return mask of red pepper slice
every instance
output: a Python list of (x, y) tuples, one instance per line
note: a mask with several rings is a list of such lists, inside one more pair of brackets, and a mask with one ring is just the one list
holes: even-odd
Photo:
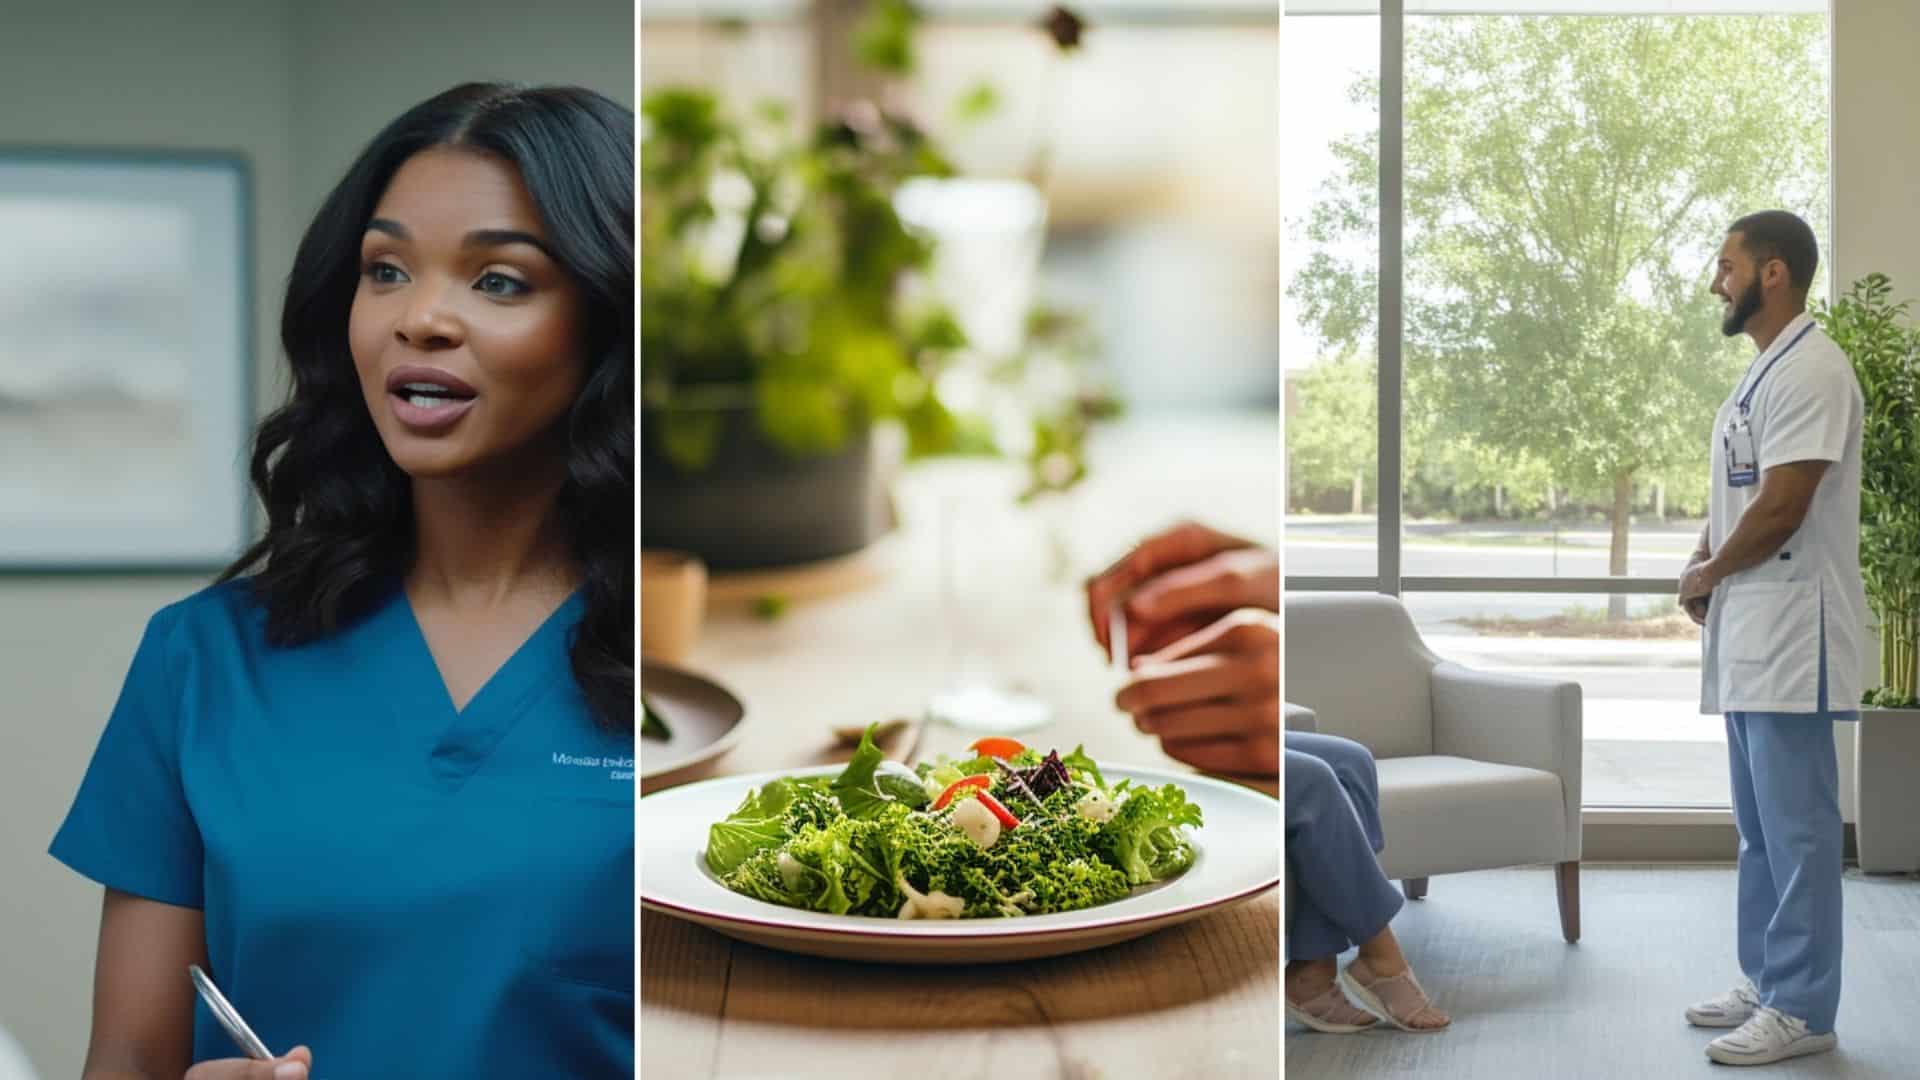
[(971, 744), (969, 748), (979, 756), (997, 758), (1010, 759), (1027, 749), (1024, 745), (1015, 739), (1004, 737), (984, 737)]
[(932, 809), (937, 810), (945, 808), (952, 800), (957, 792), (966, 787), (977, 787), (981, 789), (983, 799), (991, 783), (991, 776), (987, 774), (975, 774), (956, 781), (946, 787), (932, 805)]
[(1021, 821), (987, 791), (983, 790), (976, 798), (983, 805), (998, 819), (1003, 827), (1007, 829), (1016, 828)]

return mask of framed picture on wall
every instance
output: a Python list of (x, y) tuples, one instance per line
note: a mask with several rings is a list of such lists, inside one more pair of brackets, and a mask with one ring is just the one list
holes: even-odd
[(245, 160), (231, 156), (0, 148), (0, 233), (7, 251), (0, 263), (0, 573), (201, 571), (225, 565), (243, 549), (250, 534), (246, 460), (252, 413), (250, 174)]

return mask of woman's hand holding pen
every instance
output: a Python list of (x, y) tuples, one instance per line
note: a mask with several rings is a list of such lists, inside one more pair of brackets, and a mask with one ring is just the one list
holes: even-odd
[(308, 1080), (312, 1063), (312, 1052), (303, 1046), (294, 1049), (282, 1057), (269, 1061), (235, 1058), (206, 1061), (193, 1066), (182, 1080)]

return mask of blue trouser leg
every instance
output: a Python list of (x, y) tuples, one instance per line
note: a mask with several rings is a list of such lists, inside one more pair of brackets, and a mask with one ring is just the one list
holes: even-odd
[(1823, 714), (1730, 713), (1727, 718), (1737, 825), (1740, 833), (1738, 933), (1741, 964), (1758, 989), (1763, 1004), (1805, 1020), (1813, 1033), (1833, 1031), (1841, 988), (1842, 912), (1842, 824), (1837, 796), (1838, 774), (1831, 720)]
[(1371, 752), (1362, 744), (1342, 737), (1312, 732), (1285, 732), (1285, 748), (1309, 754), (1326, 762), (1333, 770), (1353, 805), (1373, 851), (1377, 853), (1385, 848), (1379, 805), (1377, 765)]
[(1751, 754), (1747, 737), (1746, 713), (1732, 712), (1725, 715), (1729, 756), (1732, 804), (1738, 833), (1736, 930), (1738, 959), (1743, 974), (1763, 994), (1767, 985), (1765, 941), (1766, 928), (1779, 904), (1767, 855), (1766, 842), (1752, 779)]
[(1293, 961), (1310, 961), (1334, 956), (1377, 935), (1400, 909), (1405, 899), (1382, 873), (1370, 842), (1351, 801), (1332, 766), (1316, 756), (1289, 748), (1285, 755), (1285, 838), (1290, 869), (1298, 888), (1294, 918), (1286, 955)]

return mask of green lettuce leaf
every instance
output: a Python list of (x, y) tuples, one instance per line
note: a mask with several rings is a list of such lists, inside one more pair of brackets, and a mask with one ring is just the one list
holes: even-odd
[(876, 770), (874, 780), (876, 788), (881, 794), (892, 798), (911, 809), (918, 809), (930, 801), (931, 795), (912, 770), (896, 762), (883, 761)]
[(1133, 789), (1111, 819), (1100, 827), (1094, 846), (1135, 885), (1159, 881), (1185, 870), (1193, 862), (1193, 850), (1180, 827), (1202, 825), (1200, 808), (1188, 801), (1179, 787), (1169, 783), (1158, 788), (1142, 787)]
[(786, 834), (781, 818), (722, 821), (711, 826), (706, 851), (707, 864), (717, 873), (724, 875), (737, 867), (755, 853), (763, 849), (775, 847), (785, 840)]
[(1107, 785), (1097, 765), (1092, 758), (1084, 753), (1084, 744), (1077, 745), (1072, 753), (1062, 756), (1062, 761), (1069, 769), (1071, 773), (1080, 774), (1076, 779), (1090, 774), (1095, 785), (1104, 791)]
[(709, 866), (717, 873), (724, 875), (733, 870), (757, 851), (779, 845), (786, 839), (789, 831), (784, 822), (788, 810), (797, 800), (812, 794), (823, 794), (824, 777), (811, 778), (782, 778), (750, 791), (741, 804), (727, 819), (710, 826), (706, 857)]
[(885, 758), (883, 753), (872, 741), (873, 732), (879, 726), (875, 723), (867, 728), (855, 753), (845, 768), (829, 785), (829, 789), (839, 800), (846, 815), (855, 819), (872, 818), (894, 800), (879, 789), (875, 779), (876, 770)]
[(806, 824), (779, 847), (759, 850), (722, 878), (728, 888), (774, 902), (837, 914), (894, 915), (901, 901), (896, 884), (900, 858), (892, 837), (906, 811), (890, 805), (877, 818), (858, 820), (842, 816), (824, 828)]

